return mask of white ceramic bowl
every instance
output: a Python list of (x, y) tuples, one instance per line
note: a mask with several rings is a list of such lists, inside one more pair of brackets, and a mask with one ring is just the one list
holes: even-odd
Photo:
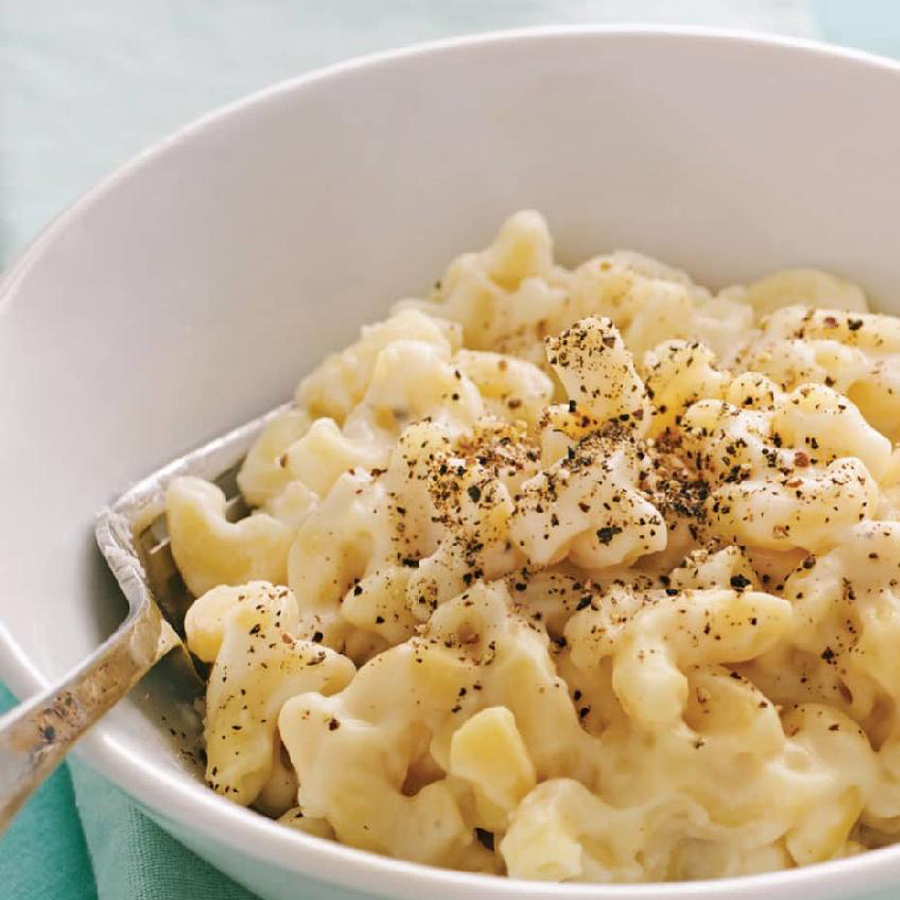
[[(576, 261), (601, 248), (634, 247), (688, 269), (704, 284), (746, 279), (783, 265), (821, 265), (862, 283), (886, 310), (900, 313), (900, 67), (882, 60), (789, 41), (702, 32), (595, 28), (512, 33), (442, 43), (362, 60), (283, 84), (206, 118), (125, 167), (56, 221), (17, 262), (0, 287), (0, 408), (4, 510), (0, 523), (2, 675), (21, 697), (55, 679), (92, 650), (122, 614), (121, 601), (92, 543), (93, 512), (132, 480), (196, 444), (275, 405), (323, 354), (349, 340), (362, 322), (382, 317), (392, 299), (424, 289), (458, 250), (481, 247), (507, 213), (528, 205), (546, 212), (564, 260)], [(162, 731), (128, 699), (83, 744), (83, 757), (135, 797), (162, 825), (215, 865), (271, 900), (379, 895), (394, 898), (838, 898), (869, 896), (900, 880), (900, 849), (887, 849), (842, 862), (742, 880), (660, 887), (546, 886), (452, 873), (381, 858), (292, 832), (215, 796), (183, 772)]]

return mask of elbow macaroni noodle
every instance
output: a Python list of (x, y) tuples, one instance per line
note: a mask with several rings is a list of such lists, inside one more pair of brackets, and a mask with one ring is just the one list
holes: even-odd
[(408, 300), (300, 382), (294, 409), (269, 425), (247, 456), (238, 483), (255, 512), (238, 523), (227, 522), (219, 488), (195, 478), (175, 479), (166, 498), (173, 555), (195, 600), (185, 624), (189, 648), (211, 667), (206, 708), (207, 780), (217, 792), (315, 836), (432, 865), (551, 881), (637, 882), (713, 878), (788, 868), (840, 857), (891, 841), (900, 830), (900, 458), (900, 319), (869, 312), (861, 289), (822, 272), (797, 268), (712, 294), (681, 272), (632, 252), (598, 256), (569, 271), (555, 262), (547, 226), (535, 211), (510, 217), (486, 251), (459, 256), (426, 299)]

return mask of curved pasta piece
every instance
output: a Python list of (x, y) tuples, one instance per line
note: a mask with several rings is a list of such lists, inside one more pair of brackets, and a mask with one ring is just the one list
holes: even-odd
[(289, 482), (277, 495), (267, 501), (262, 510), (297, 531), (319, 506), (319, 496), (299, 480)]
[(297, 801), (297, 794), (299, 785), (296, 774), (293, 769), (285, 760), (285, 755), (280, 740), (276, 740), (273, 753), (272, 769), (252, 804), (254, 809), (271, 818), (279, 818), (295, 806)]
[(383, 638), (388, 645), (394, 645), (411, 637), (418, 621), (411, 612), (407, 600), (407, 589), (413, 569), (393, 565), (381, 568), (359, 579), (346, 593), (341, 603), (340, 614), (344, 620), (362, 630), (369, 631)]
[(737, 482), (751, 472), (764, 475), (784, 468), (793, 469), (794, 453), (776, 446), (771, 435), (771, 411), (756, 409), (750, 404), (740, 407), (716, 399), (703, 399), (691, 405), (682, 415), (681, 434), (684, 449), (695, 466), (713, 484), (730, 479)]
[(681, 590), (692, 589), (712, 589), (728, 585), (759, 590), (761, 585), (751, 561), (745, 551), (735, 545), (731, 545), (714, 552), (704, 549), (699, 549), (687, 556), (668, 576), (668, 582), (671, 587)]
[(816, 461), (829, 462), (842, 457), (855, 457), (862, 461), (871, 475), (877, 480), (881, 480), (891, 463), (892, 444), (885, 436), (869, 425), (853, 403), (826, 385), (812, 384), (801, 386), (779, 399), (774, 408), (772, 427), (784, 443), (805, 450)]
[(695, 665), (713, 663), (736, 663), (751, 659), (771, 648), (789, 629), (792, 612), (789, 602), (765, 592), (720, 589), (652, 591), (639, 595), (618, 588), (606, 595), (597, 609), (589, 607), (573, 616), (565, 631), (575, 666), (588, 672), (609, 656), (613, 657), (612, 686), (628, 715), (652, 732), (672, 728), (683, 716), (688, 694), (688, 680), (683, 670)]
[(306, 432), (310, 424), (309, 416), (301, 410), (292, 409), (270, 422), (248, 452), (237, 477), (238, 485), (245, 500), (255, 506), (261, 506), (285, 489), (292, 477), (286, 466), (285, 451)]
[(465, 540), (449, 537), (441, 542), (433, 553), (419, 560), (407, 581), (406, 598), (407, 607), (416, 621), (425, 622), (438, 607), (462, 593), (473, 580), (483, 558), (480, 552), (476, 554), (469, 553)]
[(630, 251), (618, 250), (611, 254), (594, 257), (574, 269), (566, 280), (569, 291), (564, 313), (557, 330), (566, 327), (581, 318), (593, 315), (609, 317), (619, 329), (627, 329), (648, 317), (645, 303), (657, 293), (668, 296), (668, 289), (675, 287), (685, 289), (694, 302), (709, 295), (693, 283), (687, 274), (644, 255)]
[(891, 698), (900, 695), (900, 663), (895, 649), (900, 638), (900, 591), (895, 574), (900, 556), (900, 522), (864, 522), (843, 531), (830, 552), (806, 559), (784, 583), (784, 596), (795, 608), (795, 625), (787, 636), (787, 647), (781, 654), (758, 660), (748, 671), (775, 702), (806, 700), (826, 701), (852, 715), (857, 721), (866, 722)]
[(532, 563), (542, 566), (554, 563), (569, 555), (577, 564), (594, 569), (629, 563), (644, 555), (662, 550), (666, 545), (666, 527), (657, 509), (634, 488), (637, 475), (633, 448), (598, 437), (586, 439), (569, 455), (524, 483), (514, 499), (515, 509), (510, 520), (510, 537)]
[(553, 382), (541, 369), (529, 362), (499, 353), (462, 349), (456, 355), (453, 361), (457, 368), (473, 382), (480, 392), (487, 412), (509, 421), (525, 420), (531, 428), (535, 427), (545, 406), (551, 401), (554, 391)]
[(679, 283), (656, 280), (644, 280), (632, 287), (630, 301), (638, 310), (622, 334), (624, 343), (635, 358), (640, 359), (648, 351), (667, 339), (686, 339), (692, 336), (695, 308), (695, 304), (689, 288)]
[(799, 268), (775, 272), (749, 285), (743, 295), (746, 302), (751, 305), (757, 316), (764, 316), (780, 308), (799, 304), (827, 309), (845, 310), (853, 312), (868, 312), (868, 306), (864, 293), (857, 285), (818, 269), (810, 268)]
[(297, 406), (314, 417), (330, 417), (340, 424), (362, 399), (369, 385), (379, 354), (396, 340), (413, 340), (427, 344), (445, 359), (449, 359), (460, 343), (458, 327), (449, 322), (413, 309), (406, 309), (396, 313), (383, 322), (363, 327), (360, 339), (339, 353), (331, 355), (313, 372), (301, 381), (296, 393)]
[(305, 815), (300, 806), (296, 806), (284, 812), (278, 819), (279, 823), (312, 836), (335, 841), (336, 836), (333, 830), (326, 820)]
[(356, 581), (365, 576), (373, 559), (387, 559), (390, 537), (379, 524), (387, 519), (387, 505), (384, 486), (368, 472), (356, 471), (342, 475), (316, 510), (301, 526), (290, 548), (288, 563), (288, 581), (296, 596), (302, 599), (303, 612), (319, 612), (336, 611), (343, 597)]
[(276, 729), (280, 708), (289, 697), (314, 689), (328, 694), (349, 684), (355, 670), (351, 661), (320, 645), (294, 638), (300, 620), (292, 591), (263, 582), (256, 582), (239, 587), (219, 587), (198, 599), (191, 608), (185, 622), (189, 648), (205, 659), (215, 659), (208, 684), (205, 729), (207, 756), (207, 780), (213, 788), (243, 806), (252, 803), (271, 780), (279, 747)]
[(522, 355), (547, 333), (547, 324), (565, 301), (566, 291), (550, 283), (554, 274), (552, 241), (545, 221), (539, 213), (527, 210), (513, 215), (502, 224), (492, 244), (483, 251), (464, 253), (454, 260), (436, 286), (432, 299), (424, 301), (404, 301), (398, 308), (415, 308), (462, 324), (466, 347), (477, 350), (523, 351), (516, 355)]
[(509, 488), (519, 483), (536, 465), (537, 454), (516, 444), (524, 435), (514, 427), (496, 423), (480, 424), (451, 441), (449, 429), (433, 422), (420, 422), (402, 432), (384, 480), (390, 499), (397, 561), (417, 569), (426, 565), (430, 557), (440, 570), (454, 565), (456, 571), (451, 580), (456, 581), (468, 573), (468, 584), (488, 572), (498, 573), (504, 564), (495, 551), (502, 556), (508, 536), (508, 522), (513, 509)]
[(806, 382), (823, 383), (849, 398), (859, 409), (868, 422), (892, 440), (900, 438), (900, 368), (897, 363), (900, 352), (900, 321), (896, 317), (863, 312), (847, 312), (836, 309), (811, 309), (801, 306), (790, 306), (776, 311), (762, 321), (760, 331), (736, 357), (736, 366), (766, 374), (788, 391)]
[(776, 398), (780, 398), (782, 393), (778, 385), (768, 377), (756, 372), (745, 372), (734, 377), (728, 385), (724, 398), (731, 406), (743, 409), (768, 411), (774, 409)]
[(712, 528), (720, 534), (734, 536), (742, 543), (765, 549), (778, 550), (801, 548), (814, 552), (825, 551), (836, 544), (842, 529), (872, 516), (878, 496), (877, 487), (863, 464), (855, 458), (837, 459), (826, 467), (808, 472), (804, 469), (795, 469), (777, 477), (722, 484), (712, 495), (708, 504)]
[(687, 700), (684, 710), (684, 720), (702, 743), (711, 745), (711, 751), (732, 759), (740, 758), (741, 754), (765, 760), (773, 757), (784, 748), (785, 735), (776, 705), (748, 680), (739, 676), (735, 671), (716, 666), (703, 665), (689, 671)]
[(684, 411), (696, 401), (702, 399), (721, 399), (731, 380), (729, 373), (720, 372), (714, 367), (715, 357), (710, 349), (700, 343), (670, 340), (658, 345), (644, 356), (644, 367), (646, 386), (654, 404), (654, 411), (648, 434), (652, 437), (679, 423)]
[(340, 429), (334, 420), (326, 418), (314, 420), (304, 435), (290, 446), (284, 455), (285, 463), (290, 478), (299, 481), (311, 491), (324, 498), (341, 475), (357, 468), (369, 469), (385, 464), (389, 451), (369, 442), (353, 441)]
[(872, 517), (880, 498), (878, 486), (864, 463), (853, 454), (861, 454), (882, 477), (892, 464), (889, 444), (862, 420), (853, 404), (821, 385), (804, 385), (790, 394), (773, 397), (771, 409), (758, 409), (752, 391), (762, 386), (764, 398), (770, 391), (757, 382), (741, 384), (735, 399), (745, 392), (750, 402), (740, 407), (720, 400), (703, 400), (693, 404), (682, 416), (682, 441), (697, 468), (711, 476), (712, 486), (706, 505), (712, 533), (735, 538), (741, 543), (762, 550), (788, 550), (796, 547), (819, 553), (834, 545), (841, 528)]
[(828, 706), (816, 704), (803, 704), (786, 713), (783, 722), (785, 731), (794, 745), (805, 751), (819, 770), (821, 785), (817, 803), (806, 808), (786, 836), (786, 846), (794, 861), (801, 866), (830, 859), (841, 853), (853, 827), (878, 782), (877, 761), (864, 732), (847, 716)]
[(710, 348), (719, 360), (728, 367), (734, 351), (735, 342), (738, 337), (747, 334), (753, 327), (753, 311), (747, 304), (721, 291), (716, 297), (699, 300), (696, 305), (690, 330), (691, 339)]
[(294, 536), (293, 528), (265, 513), (256, 513), (235, 523), (229, 522), (225, 517), (226, 497), (216, 485), (199, 478), (186, 476), (173, 479), (166, 492), (166, 515), (173, 556), (190, 591), (197, 597), (219, 584), (235, 585), (254, 580), (264, 580), (282, 584), (286, 582), (288, 551)]
[(351, 433), (357, 419), (368, 420), (389, 433), (391, 446), (400, 432), (409, 424), (427, 418), (445, 426), (452, 432), (457, 432), (473, 424), (483, 414), (484, 406), (477, 388), (470, 379), (432, 347), (420, 341), (394, 341), (380, 353), (376, 361), (370, 384), (360, 405), (347, 422), (345, 430)]
[(643, 430), (641, 424), (649, 412), (644, 385), (636, 371), (632, 357), (611, 320), (593, 317), (581, 320), (555, 338), (546, 341), (548, 358), (570, 398), (599, 422), (621, 417), (633, 423), (638, 430)]
[(516, 289), (525, 277), (549, 275), (553, 262), (553, 250), (552, 239), (543, 216), (534, 210), (523, 210), (509, 217), (502, 225), (492, 245), (481, 254), (481, 260), (489, 276), (498, 284), (508, 290)]
[[(279, 730), (301, 780), (300, 801), (306, 813), (327, 820), (342, 843), (429, 863), (450, 865), (472, 840), (471, 829), (465, 825), (452, 790), (444, 779), (428, 784), (410, 798), (401, 790), (413, 760), (428, 748), (421, 745), (427, 734), (415, 721), (427, 723), (441, 705), (453, 703), (465, 674), (449, 653), (416, 654), (415, 646), (407, 642), (379, 655), (363, 667), (345, 691), (329, 699), (319, 694), (304, 694), (285, 703), (279, 718)], [(404, 689), (402, 696), (388, 695), (381, 686), (385, 677)], [(413, 719), (406, 705), (418, 699), (421, 713)]]
[(643, 843), (646, 815), (642, 809), (618, 810), (608, 805), (575, 780), (560, 778), (541, 783), (526, 797), (514, 813), (509, 829), (499, 846), (510, 877), (544, 881), (626, 882), (643, 880), (644, 869), (638, 857)]

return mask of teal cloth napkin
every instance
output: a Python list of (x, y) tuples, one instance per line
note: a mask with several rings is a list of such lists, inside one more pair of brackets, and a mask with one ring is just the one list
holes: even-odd
[[(269, 82), (342, 57), (407, 42), (494, 28), (578, 22), (647, 21), (754, 28), (812, 36), (900, 57), (900, 2), (894, 0), (530, 0), (341, 0), (327, 4), (289, 4), (274, 0), (245, 4), (238, 0), (221, 0), (216, 5), (143, 2), (143, 18), (135, 16), (135, 4), (106, 0), (74, 5), (60, 0), (32, 0), (17, 5), (0, 0), (4, 56), (0, 56), (0, 90), (3, 94), (4, 133), (0, 141), (0, 175), (4, 176), (5, 203), (0, 208), (0, 265), (11, 257), (49, 216), (117, 162), (197, 113)], [(253, 900), (252, 895), (202, 861), (156, 826), (116, 787), (78, 761), (56, 771), (0, 839), (0, 897), (21, 900)], [(0, 713), (16, 701), (0, 684)], [(136, 43), (134, 23), (139, 20), (146, 40)], [(61, 110), (75, 109), (69, 131)], [(298, 884), (297, 900), (315, 900)], [(223, 58), (237, 48), (239, 67)], [(92, 101), (103, 117), (91, 125)]]
[[(73, 760), (56, 771), (33, 797), (0, 840), (0, 897), (10, 900), (254, 900), (254, 896), (207, 864), (153, 823), (124, 793), (80, 761)], [(16, 704), (12, 694), (0, 683), (0, 714)], [(313, 900), (299, 896), (297, 900)]]
[(203, 861), (161, 829), (139, 810), (127, 796), (84, 764), (76, 761), (70, 764), (76, 800), (93, 866), (97, 894), (101, 900), (173, 900), (252, 900), (254, 896)]

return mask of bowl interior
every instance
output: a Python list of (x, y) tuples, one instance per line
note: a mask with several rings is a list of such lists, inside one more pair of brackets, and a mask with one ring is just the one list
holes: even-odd
[[(92, 542), (94, 512), (132, 481), (189, 448), (285, 400), (302, 373), (354, 335), (361, 323), (382, 317), (393, 299), (425, 291), (455, 253), (483, 245), (506, 214), (529, 205), (547, 214), (563, 262), (573, 263), (603, 249), (635, 248), (685, 268), (701, 283), (723, 286), (787, 265), (819, 265), (862, 283), (884, 310), (900, 313), (899, 235), (900, 71), (889, 64), (805, 45), (701, 33), (590, 29), (487, 37), (392, 54), (280, 86), (203, 121), (125, 168), (63, 217), (20, 259), (0, 289), (0, 416), (4, 422), (6, 512), (0, 532), (2, 675), (21, 696), (60, 675), (92, 650), (122, 616), (122, 601)], [(363, 889), (374, 867), (385, 873), (379, 892), (407, 895), (411, 868), (354, 853), (290, 834), (282, 847), (267, 824), (208, 795), (183, 772), (163, 733), (133, 699), (113, 711), (86, 745), (87, 757), (150, 806), (210, 838), (214, 822), (226, 823), (216, 840), (241, 844), (249, 858), (271, 857), (284, 870), (311, 871)], [(841, 879), (802, 874), (773, 883), (785, 898), (814, 878), (826, 897)], [(428, 888), (450, 897), (466, 881), (435, 873)], [(522, 895), (500, 881), (480, 893)], [(347, 863), (330, 876), (326, 857)]]

